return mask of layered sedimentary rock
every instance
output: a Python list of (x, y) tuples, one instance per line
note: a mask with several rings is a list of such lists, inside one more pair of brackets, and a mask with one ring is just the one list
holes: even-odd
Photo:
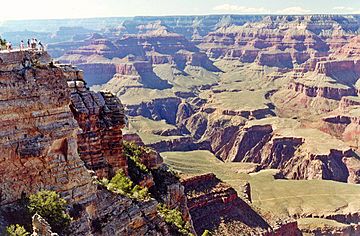
[(353, 58), (354, 56), (356, 58), (360, 57), (360, 48), (359, 46), (360, 38), (358, 35), (347, 42), (344, 46), (337, 49), (332, 55), (332, 56), (336, 58), (337, 57)]
[(318, 86), (314, 84), (307, 84), (300, 82), (294, 82), (289, 85), (289, 89), (296, 91), (294, 92), (302, 93), (309, 97), (322, 97), (337, 100), (341, 100), (342, 97), (347, 96), (351, 96), (356, 95), (356, 90), (355, 88), (347, 87), (346, 86), (340, 87), (326, 86), (326, 84), (320, 85)]
[(356, 96), (345, 96), (344, 98), (343, 96), (339, 104), (339, 108), (344, 111), (348, 108), (352, 106), (360, 106), (360, 98)]
[(351, 53), (349, 56), (345, 49), (344, 53), (341, 49), (328, 58), (317, 60), (313, 60), (313, 65), (306, 69), (314, 71), (306, 73), (302, 76), (295, 78), (294, 82), (290, 84), (289, 88), (297, 92), (302, 93), (310, 97), (314, 97), (318, 96), (330, 99), (341, 100), (342, 97), (347, 96), (354, 96), (358, 94), (358, 87), (356, 84), (360, 74), (360, 64), (356, 52)]
[[(241, 26), (237, 25), (220, 27), (215, 31), (208, 34), (202, 41), (200, 47), (206, 50), (209, 55), (214, 58), (226, 57), (227, 58), (237, 58), (245, 62), (253, 62), (261, 51), (274, 51), (279, 50), (284, 52), (277, 55), (279, 60), (285, 51), (291, 53), (292, 61), (296, 62), (300, 64), (317, 54), (320, 55), (326, 55), (328, 50), (339, 48), (347, 43), (344, 39), (349, 38), (353, 29), (357, 30), (357, 20), (352, 17), (334, 16), (267, 16), (258, 22), (250, 22)], [(272, 54), (276, 57), (276, 53)]]
[[(356, 153), (359, 149), (359, 112), (355, 107), (359, 106), (359, 60), (356, 34), (359, 28), (359, 16), (267, 16), (255, 17), (257, 22), (237, 23), (232, 15), (213, 25), (218, 17), (199, 17), (190, 28), (187, 21), (193, 17), (186, 18), (186, 22), (178, 21), (176, 17), (162, 21), (155, 17), (149, 23), (147, 18), (139, 18), (135, 21), (130, 20), (73, 48), (61, 59), (76, 62), (88, 73), (93, 74), (92, 82), (98, 77), (104, 82), (112, 78), (106, 85), (93, 88), (108, 89), (122, 99), (128, 115), (145, 117), (159, 122), (165, 120), (164, 125), (172, 124), (171, 129), (143, 132), (154, 123), (142, 122), (143, 127), (136, 130), (146, 140), (146, 144), (160, 151), (207, 149), (224, 161), (247, 162), (255, 163), (252, 171), (275, 168), (287, 179), (326, 179), (359, 184), (360, 166)], [(201, 25), (211, 18), (212, 27), (204, 31), (195, 25)], [(170, 192), (181, 193), (181, 187), (175, 183)], [(153, 180), (144, 181), (143, 186), (154, 186)], [(279, 120), (282, 125), (269, 122), (269, 117)], [(143, 144), (139, 137), (131, 136), (133, 140)], [(335, 217), (355, 218), (355, 216), (339, 215)], [(224, 197), (232, 192), (224, 189)], [(95, 157), (97, 164), (105, 162)], [(189, 41), (189, 35), (193, 35), (193, 42)], [(165, 202), (171, 202), (171, 198), (167, 196)], [(107, 169), (101, 164), (101, 171)], [(213, 65), (209, 58), (216, 60)]]
[(78, 207), (80, 218), (75, 218), (75, 222), (71, 225), (73, 230), (72, 235), (152, 235), (168, 235), (168, 229), (165, 223), (157, 212), (158, 201), (152, 200), (145, 202), (138, 202), (125, 197), (113, 194), (104, 189), (96, 192), (96, 199), (88, 205)]
[(62, 66), (66, 79), (71, 91), (71, 102), (70, 107), (73, 112), (81, 130), (78, 135), (78, 146), (79, 154), (88, 169), (95, 171), (96, 175), (101, 178), (109, 178), (113, 176), (117, 170), (121, 169), (127, 172), (127, 163), (126, 158), (123, 153), (122, 144), (122, 129), (125, 124), (125, 120), (124, 109), (119, 99), (110, 93), (103, 92), (97, 93), (89, 91), (83, 78), (82, 72), (70, 66)]
[[(339, 108), (331, 114), (322, 118), (320, 125), (321, 130), (342, 140), (355, 150), (359, 150), (360, 146), (359, 139), (360, 127), (359, 98), (355, 96), (348, 97), (343, 97), (339, 104)], [(358, 173), (359, 167), (355, 162), (349, 162), (350, 165), (352, 165), (351, 169), (354, 169), (353, 173)], [(354, 176), (354, 179), (358, 179), (357, 174)]]
[[(200, 234), (206, 229), (210, 229), (217, 235), (231, 235), (235, 234), (252, 235), (283, 235), (286, 231), (286, 235), (300, 235), (296, 222), (282, 222), (276, 227), (272, 227), (268, 221), (252, 209), (248, 203), (238, 197), (236, 191), (228, 185), (222, 182), (213, 174), (206, 174), (188, 178), (181, 180), (185, 188), (185, 192), (188, 198), (188, 205), (196, 232)], [(226, 222), (225, 226), (223, 222)]]
[[(246, 125), (245, 128), (238, 130), (233, 138), (227, 139), (226, 144), (215, 153), (226, 161), (249, 162), (259, 163), (261, 168), (273, 168), (280, 169), (282, 174), (287, 178), (296, 179), (329, 179), (346, 182), (358, 183), (359, 167), (360, 163), (352, 149), (344, 143), (333, 138), (331, 136), (316, 130), (308, 129), (297, 129), (296, 127), (286, 128), (280, 128), (271, 124), (257, 125), (255, 121), (255, 125)], [(320, 145), (319, 140), (323, 140)]]
[[(44, 189), (54, 190), (67, 200), (69, 210), (73, 218), (70, 227), (70, 235), (169, 235), (169, 228), (157, 211), (158, 200), (152, 199), (145, 201), (139, 201), (114, 193), (94, 184), (91, 169), (101, 177), (108, 177), (118, 169), (126, 169), (127, 164), (122, 149), (122, 136), (121, 129), (124, 124), (124, 114), (120, 100), (108, 93), (92, 93), (86, 87), (80, 71), (70, 66), (54, 66), (45, 52), (24, 51), (0, 54), (1, 61), (0, 66), (0, 103), (2, 107), (0, 114), (1, 123), (0, 144), (2, 152), (0, 160), (0, 171), (3, 177), (1, 181), (0, 224), (1, 231), (7, 225), (17, 220), (18, 200)], [(170, 199), (169, 206), (180, 207), (186, 220), (190, 220), (186, 206), (186, 200), (177, 179), (168, 184), (165, 177), (153, 184), (154, 191), (160, 191), (159, 199)], [(156, 153), (149, 153), (140, 159), (152, 171), (156, 171), (161, 163)], [(37, 217), (35, 233), (50, 233), (48, 225)], [(168, 178), (174, 176), (170, 172)]]
[(123, 74), (122, 63), (124, 58), (129, 57), (133, 58), (132, 61), (147, 61), (151, 64), (175, 64), (181, 68), (185, 68), (186, 65), (201, 66), (214, 70), (216, 69), (208, 58), (205, 53), (200, 52), (196, 46), (182, 35), (171, 32), (166, 28), (160, 25), (155, 24), (150, 26), (146, 25), (142, 27), (143, 31), (138, 34), (125, 34), (119, 39), (108, 40), (104, 36), (101, 38), (94, 38), (87, 40), (85, 45), (73, 50), (69, 50), (66, 54), (59, 58), (60, 62), (65, 63), (72, 63), (83, 69), (90, 85), (106, 83), (116, 73)]
[[(317, 53), (325, 52), (329, 49), (326, 43), (318, 36), (314, 33), (305, 29), (304, 25), (298, 24), (298, 19), (285, 19), (277, 21), (274, 17), (267, 17), (262, 22), (250, 23), (240, 26), (233, 26), (220, 28), (216, 31), (209, 33), (202, 42), (199, 47), (207, 51), (208, 55), (213, 58), (218, 58), (239, 59), (244, 62), (253, 62), (257, 60), (260, 64), (267, 62), (265, 55), (268, 57), (270, 56), (278, 62), (269, 66), (279, 65), (287, 67), (292, 67), (293, 62), (300, 64), (307, 60), (313, 55)], [(275, 25), (281, 27), (276, 29)], [(272, 54), (261, 54), (267, 52)]]
[(47, 65), (50, 61), (47, 54), (27, 51), (1, 54), (0, 73), (1, 87), (0, 99), (2, 106), (0, 113), (1, 123), (1, 154), (0, 171), (3, 177), (1, 181), (1, 192), (2, 198), (1, 205), (8, 204), (20, 199), (22, 193), (27, 194), (33, 193), (43, 189), (53, 189), (59, 192), (71, 202), (84, 200), (95, 190), (91, 182), (90, 174), (84, 165), (77, 152), (77, 133), (78, 125), (69, 107), (70, 101), (70, 93), (62, 70)]

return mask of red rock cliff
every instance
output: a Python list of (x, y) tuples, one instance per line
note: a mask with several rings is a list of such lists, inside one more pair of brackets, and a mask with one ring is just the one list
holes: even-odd
[(62, 66), (71, 91), (71, 102), (70, 107), (81, 129), (78, 135), (78, 148), (80, 156), (87, 168), (93, 170), (101, 178), (105, 177), (108, 178), (114, 175), (117, 170), (122, 169), (126, 172), (127, 168), (126, 158), (123, 154), (122, 141), (122, 129), (125, 124), (125, 120), (124, 109), (119, 99), (110, 93), (103, 92), (97, 93), (90, 91), (85, 85), (81, 71), (75, 69), (69, 66)]
[(63, 71), (59, 68), (52, 67), (46, 64), (51, 61), (46, 53), (27, 52), (0, 53), (0, 79), (1, 83), (0, 90), (0, 118), (1, 122), (0, 129), (0, 172), (2, 177), (0, 181), (1, 205), (11, 203), (21, 198), (21, 194), (35, 193), (41, 189), (53, 189), (59, 192), (71, 202), (85, 200), (94, 190), (94, 186), (92, 186), (90, 174), (84, 165), (77, 152), (77, 135), (78, 125), (69, 107), (70, 103), (70, 91), (66, 82)]

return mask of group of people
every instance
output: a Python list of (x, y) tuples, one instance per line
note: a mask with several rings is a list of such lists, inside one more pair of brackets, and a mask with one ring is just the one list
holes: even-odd
[[(42, 43), (35, 38), (30, 39), (32, 40), (28, 39), (27, 42), (27, 47), (28, 49), (37, 50), (37, 49), (43, 51), (44, 51), (44, 47)], [(20, 49), (21, 51), (25, 49), (24, 41), (22, 40), (21, 39), (20, 45)]]
[[(39, 50), (44, 51), (45, 49), (43, 44), (35, 38), (32, 38), (27, 40), (27, 48), (25, 48), (25, 45), (23, 40), (21, 40), (19, 47), (20, 47), (20, 51), (29, 50)], [(6, 45), (6, 49), (9, 51), (13, 50), (12, 44), (11, 42), (7, 42)], [(0, 49), (1, 51), (1, 46)]]

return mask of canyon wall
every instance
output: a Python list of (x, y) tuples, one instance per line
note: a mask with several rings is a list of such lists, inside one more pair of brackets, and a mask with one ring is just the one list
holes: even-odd
[(83, 78), (82, 72), (70, 66), (62, 66), (67, 82), (71, 90), (71, 102), (70, 107), (81, 129), (78, 135), (78, 146), (79, 154), (88, 169), (95, 171), (96, 175), (101, 178), (110, 178), (115, 174), (117, 170), (121, 169), (127, 172), (127, 160), (123, 153), (122, 144), (122, 129), (126, 123), (124, 109), (119, 99), (110, 93), (102, 92), (97, 93), (89, 91)]
[[(18, 212), (20, 199), (44, 189), (57, 191), (68, 202), (67, 208), (73, 217), (70, 227), (70, 235), (169, 235), (170, 231), (157, 209), (159, 202), (153, 198), (145, 201), (140, 201), (121, 195), (113, 193), (101, 186), (94, 183), (94, 178), (110, 177), (119, 169), (127, 170), (127, 163), (122, 146), (122, 134), (121, 129), (125, 123), (124, 112), (120, 100), (109, 93), (94, 93), (89, 91), (82, 78), (82, 72), (72, 66), (54, 65), (46, 52), (22, 51), (23, 52), (0, 53), (0, 103), (1, 107), (0, 114), (1, 123), (0, 140), (0, 172), (2, 176), (0, 191), (0, 227), (2, 231), (6, 225), (20, 221)], [(151, 189), (160, 194), (155, 196), (170, 207), (179, 207), (184, 215), (184, 219), (191, 222), (183, 189), (177, 178), (165, 169), (160, 181), (154, 178)], [(161, 171), (162, 162), (154, 152), (141, 157), (141, 162), (155, 174)]]
[(95, 187), (91, 184), (91, 176), (77, 152), (77, 135), (78, 125), (69, 107), (70, 101), (70, 91), (61, 69), (47, 65), (51, 61), (46, 53), (27, 52), (0, 53), (0, 75), (1, 85), (0, 89), (1, 113), (1, 151), (0, 171), (3, 177), (1, 181), (1, 205), (5, 205), (20, 199), (22, 194), (34, 193), (42, 189), (53, 189), (60, 193), (71, 202), (78, 202), (87, 198), (95, 191)]

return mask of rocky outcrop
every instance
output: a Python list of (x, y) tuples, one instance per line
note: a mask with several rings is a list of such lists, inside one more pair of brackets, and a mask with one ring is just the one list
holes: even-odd
[[(315, 70), (317, 73), (324, 74), (328, 76), (341, 74), (341, 73), (350, 71), (356, 74), (360, 74), (360, 61), (356, 60), (352, 60), (347, 59), (343, 60), (333, 60), (318, 62), (316, 66)], [(348, 79), (351, 79), (351, 75), (350, 78)]]
[(130, 59), (129, 62), (120, 63), (116, 65), (116, 73), (120, 75), (137, 76), (138, 76), (145, 73), (151, 73), (153, 72), (152, 65), (149, 61), (134, 61)]
[(271, 126), (253, 126), (240, 131), (237, 136), (236, 140), (230, 143), (230, 142), (221, 149), (218, 152), (224, 160), (228, 161), (241, 162), (244, 158), (249, 157), (253, 157), (253, 153), (250, 151), (258, 145), (265, 144), (265, 143), (273, 131)]
[[(320, 128), (321, 130), (342, 140), (355, 150), (359, 150), (359, 142), (360, 124), (360, 120), (359, 116), (348, 114), (346, 112), (349, 107), (345, 106), (344, 103), (340, 103), (340, 108), (345, 108), (343, 115), (332, 115), (324, 117), (322, 120)], [(355, 102), (357, 101), (352, 101)]]
[(70, 92), (62, 70), (58, 68), (47, 65), (50, 61), (47, 54), (27, 51), (7, 53), (1, 53), (0, 74), (1, 81), (0, 92), (0, 99), (1, 103), (0, 116), (1, 121), (0, 130), (0, 147), (2, 151), (0, 155), (0, 172), (3, 177), (0, 181), (1, 200), (0, 205), (5, 205), (20, 199), (22, 194), (34, 193), (42, 189), (53, 189), (60, 193), (70, 202), (78, 202), (87, 199), (94, 192), (95, 188), (91, 183), (91, 176), (77, 152), (77, 133), (78, 125), (69, 107), (70, 103)]
[(157, 142), (151, 143), (146, 146), (148, 146), (159, 152), (174, 151), (187, 151), (194, 150), (198, 149), (199, 145), (195, 143), (195, 141), (192, 137), (188, 136), (182, 136), (172, 139), (166, 140), (162, 140)]
[(344, 111), (348, 109), (349, 107), (354, 106), (360, 106), (360, 98), (356, 96), (345, 96), (344, 98), (343, 96), (339, 104), (339, 109), (340, 109)]
[(356, 235), (360, 234), (360, 228), (357, 226), (359, 225), (346, 225), (342, 226), (329, 226), (325, 227), (309, 228), (303, 228), (300, 230), (304, 233), (310, 234), (313, 235)]
[[(278, 67), (293, 68), (293, 61), (300, 65), (318, 53), (327, 52), (329, 47), (324, 39), (318, 36), (318, 32), (311, 31), (306, 29), (307, 25), (312, 21), (311, 17), (302, 17), (294, 16), (290, 17), (270, 16), (263, 18), (261, 22), (248, 23), (242, 26), (226, 26), (209, 33), (203, 40), (199, 47), (205, 50), (210, 57), (213, 58), (239, 59), (243, 62), (249, 63), (256, 61), (261, 65), (265, 65)], [(331, 24), (337, 24), (334, 20)]]
[(122, 143), (122, 129), (126, 123), (125, 118), (124, 109), (119, 99), (110, 93), (103, 92), (97, 93), (89, 91), (83, 78), (82, 72), (70, 66), (62, 66), (67, 82), (71, 90), (71, 102), (70, 107), (81, 129), (78, 135), (78, 148), (80, 156), (88, 169), (95, 171), (96, 175), (101, 178), (111, 178), (117, 170), (121, 169), (127, 172), (127, 163), (126, 158), (123, 154)]
[(289, 85), (289, 89), (291, 89), (295, 91), (295, 92), (302, 93), (309, 97), (322, 97), (330, 99), (339, 100), (341, 100), (342, 97), (347, 96), (352, 96), (356, 95), (356, 89), (354, 88), (349, 87), (347, 88), (341, 87), (321, 86), (321, 87), (314, 85), (307, 85), (303, 83), (299, 82), (294, 82)]
[[(80, 71), (70, 66), (57, 66), (44, 58), (49, 58), (45, 52), (24, 51), (2, 57), (0, 73), (1, 82), (0, 91), (0, 147), (2, 151), (0, 155), (0, 172), (3, 177), (0, 183), (0, 226), (1, 230), (12, 221), (22, 220), (23, 215), (17, 214), (20, 199), (44, 189), (57, 191), (68, 202), (67, 208), (73, 219), (70, 226), (70, 235), (169, 235), (169, 229), (157, 210), (158, 201), (152, 199), (145, 201), (138, 201), (119, 194), (115, 194), (94, 183), (91, 168), (101, 177), (109, 177), (110, 173), (119, 169), (126, 169), (127, 164), (122, 149), (122, 136), (121, 129), (124, 124), (124, 114), (120, 101), (109, 93), (92, 93), (85, 85)], [(165, 177), (160, 181), (156, 180), (151, 188), (158, 192), (163, 189), (158, 199), (170, 199), (168, 203), (181, 208), (187, 220), (191, 220), (186, 207), (186, 199), (181, 191), (182, 187), (177, 179), (168, 184)], [(161, 163), (156, 152), (149, 152), (140, 159), (152, 171), (156, 172)], [(37, 216), (34, 219), (36, 235), (50, 235), (50, 230), (47, 224)], [(16, 64), (15, 57), (20, 59)], [(173, 174), (166, 172), (173, 178)], [(38, 59), (43, 59), (40, 63)]]
[(39, 215), (37, 214), (35, 214), (32, 218), (33, 233), (30, 235), (35, 236), (57, 236), (58, 234), (52, 232), (50, 225), (49, 226), (48, 222)]
[[(316, 141), (310, 136), (301, 133), (303, 131), (296, 133), (296, 128), (288, 134), (283, 134), (269, 124), (255, 125), (245, 125), (245, 127), (237, 127), (233, 125), (223, 125), (222, 129), (212, 128), (212, 123), (207, 129), (205, 136), (201, 139), (206, 140), (202, 147), (212, 150), (216, 156), (225, 161), (240, 162), (250, 162), (259, 164), (258, 169), (279, 169), (282, 175), (290, 179), (327, 179), (352, 183), (358, 183), (360, 163), (352, 149), (340, 141), (331, 141), (330, 136), (324, 133), (315, 133), (320, 137), (327, 139), (329, 143), (324, 143), (322, 145), (330, 148), (320, 147), (318, 150), (313, 148)], [(313, 132), (320, 132), (315, 130)]]
[(291, 54), (287, 52), (274, 52), (268, 53), (264, 52), (266, 53), (260, 53), (256, 60), (259, 65), (266, 66), (284, 68), (291, 68), (293, 67)]
[(213, 231), (217, 235), (229, 235), (229, 231), (226, 230), (226, 226), (222, 225), (222, 221), (225, 221), (227, 226), (231, 227), (231, 235), (235, 234), (250, 235), (256, 234), (259, 235), (281, 235), (286, 232), (286, 235), (300, 235), (296, 222), (288, 223), (282, 222), (278, 227), (274, 228), (260, 215), (253, 210), (250, 205), (238, 197), (236, 191), (228, 185), (222, 182), (213, 174), (205, 174), (198, 176), (190, 177), (182, 180), (182, 182), (185, 187), (185, 192), (188, 198), (188, 205), (195, 229), (198, 234), (201, 234), (206, 229)]
[(359, 36), (355, 36), (355, 37), (348, 41), (347, 42), (343, 47), (339, 47), (332, 55), (334, 57), (355, 58), (359, 58), (360, 56), (360, 48), (359, 46), (360, 38)]
[(168, 230), (165, 223), (157, 212), (158, 201), (152, 200), (145, 202), (138, 202), (125, 197), (113, 194), (104, 189), (96, 192), (95, 200), (90, 204), (84, 206), (78, 205), (77, 210), (80, 217), (75, 219), (75, 221), (72, 225), (72, 231), (71, 235), (150, 235), (168, 235)]
[[(213, 71), (219, 71), (208, 58), (205, 53), (200, 52), (199, 48), (196, 47), (195, 44), (188, 40), (182, 35), (171, 32), (162, 25), (153, 25), (144, 27), (144, 32), (137, 34), (125, 34), (119, 39), (107, 39), (106, 37), (90, 39), (86, 41), (86, 45), (73, 50), (69, 50), (66, 54), (59, 58), (60, 63), (71, 63), (76, 65), (83, 69), (86, 78), (89, 85), (103, 84), (109, 81), (115, 73), (126, 75), (134, 75), (134, 71), (141, 75), (146, 72), (152, 71), (152, 65), (161, 64), (173, 64), (183, 69), (188, 65), (203, 67)], [(146, 71), (141, 71), (143, 66)]]

